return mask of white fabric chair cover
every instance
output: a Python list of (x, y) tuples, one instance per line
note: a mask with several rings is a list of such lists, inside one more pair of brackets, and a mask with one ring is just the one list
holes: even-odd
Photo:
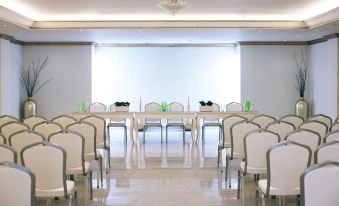
[(23, 118), (23, 123), (24, 123), (28, 125), (30, 129), (34, 129), (32, 128), (37, 124), (42, 122), (47, 121), (47, 119), (43, 117), (37, 116), (32, 116), (28, 117), (24, 119)]
[(280, 135), (281, 140), (286, 139), (284, 138), (288, 135), (287, 134), (295, 130), (295, 126), (291, 123), (280, 120), (278, 120), (274, 122), (267, 125), (266, 129), (278, 134)]
[(59, 131), (62, 130), (62, 126), (59, 124), (55, 122), (49, 121), (45, 121), (35, 125), (33, 128), (33, 130), (41, 134), (46, 138), (48, 138), (51, 134)]
[[(120, 127), (125, 125), (126, 121), (126, 119), (122, 118), (113, 118), (115, 119), (110, 119), (110, 122), (114, 124), (120, 124), (117, 126), (121, 126)], [(109, 106), (110, 112), (116, 112), (116, 106), (114, 103)]]
[(324, 143), (330, 142), (332, 141), (339, 140), (339, 131), (334, 131), (327, 133), (324, 139)]
[[(205, 125), (209, 126), (209, 125), (213, 126), (217, 126), (214, 124), (220, 125), (219, 123), (219, 119), (217, 118), (207, 118), (203, 119), (204, 126)], [(213, 103), (212, 106), (212, 112), (219, 112), (220, 110), (220, 105), (216, 103)]]
[(1, 205), (6, 206), (35, 206), (35, 177), (33, 173), (28, 169), (18, 165), (12, 163), (6, 162), (0, 162), (0, 201)]
[(333, 141), (320, 145), (318, 148), (315, 152), (315, 164), (320, 163), (326, 161), (334, 161), (339, 162), (339, 140), (335, 140), (337, 141)]
[(52, 121), (61, 125), (63, 129), (66, 129), (67, 126), (71, 124), (76, 122), (77, 121), (74, 117), (67, 115), (61, 115), (56, 117), (55, 117), (50, 121)]
[(17, 163), (17, 153), (14, 148), (11, 147), (7, 145), (1, 144), (0, 145), (0, 162), (4, 162), (5, 161), (15, 163)]
[(98, 148), (106, 148), (106, 122), (104, 118), (95, 115), (92, 115), (85, 117), (80, 120), (83, 121), (88, 122), (92, 124), (96, 127), (96, 143)]
[[(173, 103), (168, 104), (167, 109), (168, 112), (183, 112), (184, 110), (184, 105), (180, 103), (176, 102), (171, 102)], [(181, 118), (177, 119), (169, 119), (167, 120), (167, 124), (183, 124), (183, 119), (179, 119)]]
[(339, 131), (339, 122), (335, 122), (329, 127), (329, 131), (331, 132), (335, 131)]
[(339, 189), (339, 162), (332, 162), (328, 161), (314, 166), (307, 169), (301, 177), (301, 189), (302, 193), (301, 196), (302, 206), (331, 206), (338, 205), (339, 201), (339, 197), (338, 193)]
[(93, 103), (89, 104), (89, 112), (106, 112), (107, 110), (107, 106), (105, 104), (98, 102)]
[(0, 144), (6, 144), (7, 142), (5, 137), (1, 134), (0, 135)]
[(4, 115), (0, 116), (0, 127), (9, 122), (14, 122), (12, 121), (20, 122), (20, 120), (14, 117), (7, 115)]
[(294, 128), (299, 128), (300, 125), (304, 123), (304, 119), (303, 118), (293, 114), (289, 114), (289, 115), (284, 116), (280, 118), (281, 121), (285, 121), (291, 123), (296, 127)]
[(220, 144), (222, 147), (223, 148), (227, 147), (231, 147), (231, 129), (232, 125), (238, 122), (245, 120), (247, 120), (246, 118), (235, 114), (232, 115), (227, 117), (222, 120), (222, 126), (223, 130), (222, 137)]
[(316, 120), (311, 120), (309, 121), (304, 123), (298, 128), (308, 129), (318, 133), (321, 137), (321, 141), (322, 143), (325, 136), (328, 131), (328, 128), (326, 124), (318, 121)]
[(316, 120), (323, 123), (327, 125), (328, 129), (331, 126), (332, 122), (332, 121), (331, 117), (327, 116), (323, 114), (318, 114), (316, 115), (315, 115), (309, 118), (309, 122), (311, 120)]
[(13, 121), (11, 122), (6, 123), (0, 128), (0, 132), (6, 139), (8, 143), (9, 136), (14, 133), (18, 131), (25, 130), (29, 129), (29, 126), (25, 124), (20, 122)]
[(243, 110), (243, 105), (241, 103), (235, 102), (230, 102), (232, 103), (228, 103), (226, 106), (226, 111), (229, 112), (242, 112)]
[(277, 120), (273, 117), (268, 115), (262, 114), (260, 114), (256, 116), (251, 119), (251, 121), (259, 125), (260, 125), (261, 128), (266, 128), (268, 124), (275, 122)]
[[(161, 105), (157, 103), (153, 102), (146, 104), (145, 107), (145, 112), (158, 112), (162, 111)], [(161, 124), (161, 119), (153, 118), (146, 118), (145, 120), (145, 124), (152, 124), (156, 123), (157, 124)]]

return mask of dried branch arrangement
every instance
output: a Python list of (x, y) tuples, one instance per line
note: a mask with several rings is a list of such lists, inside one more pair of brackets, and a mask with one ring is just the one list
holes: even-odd
[(297, 71), (295, 75), (296, 76), (297, 84), (296, 88), (299, 95), (299, 96), (303, 98), (306, 89), (307, 71), (307, 57), (305, 53), (301, 50), (299, 56), (297, 52), (295, 52), (293, 56), (297, 67)]

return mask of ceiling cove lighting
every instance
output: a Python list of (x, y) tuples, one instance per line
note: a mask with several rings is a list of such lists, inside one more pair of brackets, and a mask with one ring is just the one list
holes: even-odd
[(161, 1), (156, 5), (160, 8), (168, 11), (173, 14), (173, 16), (181, 10), (182, 10), (191, 6), (193, 5), (188, 1), (180, 0), (163, 0), (165, 1)]

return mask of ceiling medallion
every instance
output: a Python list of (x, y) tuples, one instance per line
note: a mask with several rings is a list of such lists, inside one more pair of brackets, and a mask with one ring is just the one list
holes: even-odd
[(192, 5), (189, 1), (181, 0), (162, 0), (164, 1), (160, 1), (157, 5), (159, 8), (164, 9), (168, 11), (173, 14), (173, 16), (181, 10), (182, 10), (191, 6)]

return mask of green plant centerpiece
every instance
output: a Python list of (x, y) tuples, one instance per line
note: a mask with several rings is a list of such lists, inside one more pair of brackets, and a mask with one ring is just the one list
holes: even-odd
[(305, 120), (307, 120), (309, 116), (309, 103), (304, 99), (306, 87), (307, 73), (307, 55), (305, 51), (300, 50), (300, 52), (295, 52), (293, 55), (294, 60), (297, 68), (297, 70), (295, 74), (297, 82), (296, 89), (298, 93), (299, 97), (299, 99), (296, 103), (296, 115), (300, 116), (301, 117)]
[(46, 69), (48, 62), (48, 57), (34, 61), (33, 60), (30, 64), (24, 65), (18, 63), (19, 68), (18, 72), (18, 76), (22, 85), (24, 88), (26, 92), (27, 96), (28, 99), (24, 102), (24, 118), (29, 116), (36, 115), (37, 111), (36, 104), (34, 100), (33, 99), (33, 95), (37, 93), (42, 87), (52, 80), (52, 78), (49, 79), (45, 81), (40, 82), (39, 79), (41, 72)]
[(209, 112), (213, 111), (213, 106), (212, 108), (213, 102), (209, 100), (206, 102), (202, 100), (198, 102), (200, 103), (200, 105), (199, 110), (203, 112)]
[(129, 107), (130, 103), (128, 102), (116, 102), (114, 103), (116, 107), (116, 111), (119, 112), (127, 112), (129, 111)]

